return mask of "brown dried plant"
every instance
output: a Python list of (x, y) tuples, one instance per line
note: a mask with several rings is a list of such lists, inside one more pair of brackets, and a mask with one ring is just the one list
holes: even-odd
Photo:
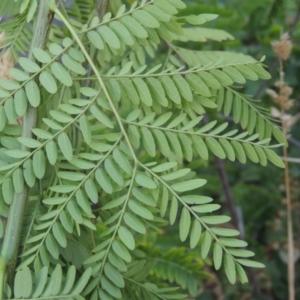
[[(294, 101), (290, 97), (294, 91), (285, 81), (285, 76), (283, 62), (289, 59), (293, 46), (291, 41), (289, 35), (286, 33), (281, 35), (280, 40), (272, 42), (272, 47), (279, 61), (279, 80), (274, 84), (278, 91), (268, 88), (267, 93), (280, 108), (280, 111), (275, 108), (270, 109), (273, 116), (280, 119), (282, 123), (282, 131), (288, 139), (288, 133), (293, 125), (299, 118), (299, 114), (295, 116), (285, 113), (294, 105)], [(288, 282), (289, 300), (295, 300), (295, 277), (294, 254), (294, 246), (292, 222), (292, 208), (290, 184), (290, 177), (288, 163), (288, 152), (286, 146), (283, 147), (283, 155), (285, 163), (285, 174), (284, 178), (285, 182), (285, 189), (286, 197), (285, 202), (286, 206), (287, 226), (288, 239), (287, 240), (288, 264)]]
[[(9, 74), (8, 70), (14, 66), (13, 58), (11, 53), (4, 50), (1, 52), (0, 53), (0, 79), (11, 79), (11, 77)], [(2, 32), (0, 35), (0, 46), (2, 46), (5, 40), (6, 36), (5, 32)]]

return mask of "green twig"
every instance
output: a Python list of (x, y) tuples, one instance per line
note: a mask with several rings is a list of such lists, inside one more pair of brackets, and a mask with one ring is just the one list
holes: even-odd
[(105, 96), (108, 101), (113, 113), (114, 114), (126, 141), (130, 150), (133, 159), (136, 164), (137, 162), (137, 158), (133, 148), (129, 140), (129, 138), (118, 112), (110, 96), (102, 78), (95, 64), (82, 43), (82, 41), (66, 18), (63, 15), (56, 7), (54, 10), (55, 13), (69, 30), (75, 41), (81, 50), (87, 61), (91, 67), (93, 71), (94, 72), (98, 82), (103, 91)]
[[(20, 239), (24, 213), (28, 194), (28, 187), (25, 187), (21, 193), (15, 193), (13, 199), (10, 209), (3, 243), (1, 251), (0, 262), (0, 300), (3, 299), (6, 271), (9, 264), (11, 264), (9, 270), (11, 279), (14, 272)], [(50, 12), (49, 8), (50, 0), (40, 0), (39, 7), (35, 24), (34, 32), (28, 56), (29, 59), (33, 60), (33, 48), (41, 48), (45, 47), (51, 23), (54, 15)], [(23, 119), (23, 126), (22, 137), (32, 138), (32, 129), (35, 128), (37, 119), (37, 109), (31, 106), (30, 106), (26, 114)], [(27, 150), (24, 145), (21, 150)]]

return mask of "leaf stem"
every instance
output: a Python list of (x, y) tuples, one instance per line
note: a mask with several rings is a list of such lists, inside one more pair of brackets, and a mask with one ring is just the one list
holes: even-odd
[(112, 246), (114, 240), (117, 234), (119, 228), (123, 219), (124, 215), (126, 211), (127, 206), (130, 199), (131, 194), (133, 187), (134, 182), (137, 170), (138, 165), (136, 164), (135, 164), (130, 184), (122, 210), (117, 224), (109, 243), (106, 249), (105, 255), (102, 261), (102, 263), (100, 271), (98, 276), (101, 278), (104, 268), (104, 266), (108, 257), (109, 252)]
[(142, 288), (148, 291), (154, 295), (158, 298), (162, 300), (168, 300), (162, 296), (158, 294), (153, 291), (149, 290), (146, 286), (135, 280), (134, 280), (131, 278), (124, 276), (123, 276), (125, 280), (129, 281), (135, 284), (141, 288)]
[(235, 262), (237, 262), (237, 260), (234, 256), (229, 253), (226, 247), (219, 239), (215, 233), (213, 233), (209, 226), (205, 223), (202, 220), (197, 214), (197, 213), (193, 211), (189, 205), (185, 203), (179, 195), (173, 190), (171, 186), (166, 183), (161, 177), (156, 174), (150, 169), (140, 162), (139, 165), (152, 175), (155, 178), (159, 181), (169, 190), (172, 195), (176, 197), (176, 198), (182, 205), (184, 207), (190, 212), (190, 214), (194, 216), (206, 230), (210, 233), (212, 237), (223, 249), (226, 254), (230, 255)]
[(270, 148), (269, 146), (265, 146), (266, 142), (262, 144), (259, 144), (260, 141), (255, 142), (244, 140), (240, 138), (231, 137), (219, 135), (211, 134), (206, 132), (204, 133), (200, 133), (192, 131), (188, 131), (179, 129), (168, 128), (164, 127), (154, 126), (151, 123), (150, 125), (133, 122), (128, 121), (124, 119), (122, 119), (124, 123), (140, 127), (145, 127), (151, 129), (155, 129), (168, 132), (173, 132), (177, 134), (181, 134), (180, 133), (189, 135), (193, 136), (194, 135), (202, 137), (200, 138), (211, 137), (220, 139), (221, 138), (232, 141), (237, 141), (241, 143), (246, 143), (250, 144), (254, 146), (256, 145), (260, 147), (265, 149)]
[(124, 127), (121, 119), (115, 106), (114, 105), (102, 78), (97, 68), (89, 54), (87, 52), (81, 40), (71, 25), (61, 12), (56, 8), (55, 8), (54, 12), (60, 19), (69, 30), (71, 34), (87, 60), (95, 74), (98, 81), (110, 105), (119, 125), (122, 132), (130, 150), (135, 164), (137, 163), (137, 158), (130, 142), (126, 131)]

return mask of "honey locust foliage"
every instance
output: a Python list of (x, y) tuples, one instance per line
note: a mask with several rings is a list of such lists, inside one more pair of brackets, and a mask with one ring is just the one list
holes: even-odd
[[(210, 255), (217, 270), (223, 268), (230, 282), (248, 282), (244, 267), (264, 267), (259, 263), (248, 258), (255, 254), (243, 248), (248, 244), (237, 238), (239, 232), (222, 226), (231, 219), (216, 212), (221, 206), (200, 192), (207, 180), (195, 177), (195, 172), (183, 167), (183, 161), (208, 160), (210, 155), (243, 163), (248, 159), (263, 166), (270, 162), (282, 168), (283, 164), (270, 145), (273, 136), (280, 144), (286, 142), (268, 115), (247, 96), (240, 93), (236, 88), (247, 80), (269, 79), (269, 75), (260, 62), (246, 55), (227, 52), (192, 51), (178, 46), (175, 41), (206, 41), (209, 37), (219, 41), (233, 38), (227, 32), (200, 27), (217, 16), (207, 14), (185, 17), (175, 16), (186, 5), (180, 0), (166, 0), (136, 1), (129, 7), (123, 4), (117, 10), (107, 13), (100, 21), (93, 9), (93, 1), (77, 0), (70, 9), (52, 1), (20, 0), (18, 4), (14, 1), (6, 0), (1, 4), (1, 14), (12, 15), (0, 27), (6, 33), (2, 54), (12, 53), (16, 65), (9, 69), (7, 78), (0, 79), (0, 235), (2, 244), (0, 261), (1, 299), (102, 299), (187, 299), (187, 295), (178, 292), (176, 285), (189, 294), (195, 294), (203, 265), (197, 257), (204, 259)], [(172, 250), (162, 255), (141, 243), (141, 237), (165, 226), (179, 223), (179, 239), (193, 249), (192, 253), (185, 248)], [(243, 130), (226, 131), (227, 123), (218, 124), (217, 119), (203, 126), (201, 120), (207, 110), (217, 110), (233, 117)], [(161, 45), (167, 45), (170, 50), (161, 65), (156, 58)], [(46, 42), (37, 40), (44, 21), (49, 22), (44, 33)], [(24, 212), (20, 203), (27, 203)], [(46, 11), (49, 17), (40, 18)]]

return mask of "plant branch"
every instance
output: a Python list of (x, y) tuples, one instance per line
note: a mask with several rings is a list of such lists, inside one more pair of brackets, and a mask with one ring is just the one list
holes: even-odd
[(293, 163), (300, 164), (300, 158), (285, 157), (279, 157), (284, 161), (285, 161)]
[[(224, 162), (220, 158), (216, 157), (215, 158), (218, 172), (222, 183), (223, 189), (225, 196), (226, 202), (229, 209), (231, 218), (232, 218), (232, 222), (235, 228), (239, 230), (240, 234), (239, 236), (240, 238), (244, 238), (242, 233), (243, 231), (241, 221), (236, 209), (233, 196), (231, 190), (229, 181), (228, 176), (226, 172)], [(253, 291), (256, 296), (261, 296), (261, 293), (260, 288), (255, 275), (252, 269), (246, 269), (249, 280), (252, 285)]]
[[(221, 179), (223, 190), (225, 195), (226, 203), (230, 212), (231, 219), (234, 226), (240, 233), (238, 238), (244, 238), (241, 223), (241, 221), (236, 208), (233, 196), (231, 190), (229, 181), (228, 176), (225, 169), (225, 165), (223, 161), (219, 158), (215, 156), (215, 160), (220, 179)], [(253, 291), (256, 296), (261, 296), (261, 292), (257, 281), (253, 271), (252, 269), (249, 269), (245, 271), (247, 271), (247, 275), (251, 284), (252, 284)], [(209, 121), (207, 117), (207, 115), (204, 119), (204, 124), (207, 124)]]
[[(197, 132), (192, 131), (188, 131), (179, 129), (167, 128), (168, 127), (153, 126), (152, 124), (148, 125), (147, 124), (137, 123), (132, 121), (128, 121), (124, 119), (122, 119), (123, 122), (132, 125), (140, 127), (144, 127), (152, 129), (155, 129), (168, 132), (172, 132), (176, 134), (187, 134), (193, 136), (193, 135), (203, 137), (225, 138), (227, 139), (225, 140), (235, 141), (242, 142), (240, 143), (246, 142), (254, 146), (258, 143), (251, 141), (247, 141), (241, 138), (237, 138), (229, 136), (230, 137), (227, 136), (225, 137), (220, 134), (211, 134), (208, 132), (204, 132), (204, 133), (196, 131)], [(269, 148), (270, 147), (266, 145), (267, 142), (263, 143), (259, 143), (258, 146), (265, 149)]]
[[(21, 193), (15, 193), (13, 199), (9, 212), (8, 220), (3, 243), (1, 251), (0, 266), (0, 300), (3, 300), (5, 277), (6, 267), (11, 264), (10, 274), (12, 275), (14, 272), (17, 256), (18, 248), (20, 240), (23, 218), (25, 207), (28, 195), (28, 187), (25, 187)], [(54, 14), (49, 11), (49, 0), (40, 0), (37, 18), (35, 23), (34, 32), (28, 56), (29, 59), (33, 60), (33, 48), (43, 48), (45, 45)], [(37, 109), (31, 106), (30, 106), (23, 119), (23, 126), (22, 137), (32, 138), (32, 129), (35, 128), (37, 119)], [(22, 150), (27, 150), (25, 146), (22, 146)]]
[[(295, 300), (295, 276), (294, 253), (293, 229), (292, 224), (292, 208), (291, 197), (290, 184), (289, 167), (287, 159), (288, 157), (288, 153), (287, 146), (284, 145), (283, 150), (283, 154), (285, 167), (284, 174), (285, 185), (286, 199), (287, 225), (288, 241), (287, 248), (288, 246), (288, 287), (289, 295), (288, 293), (289, 300)], [(279, 66), (280, 82), (284, 83), (284, 75), (283, 60), (279, 56)], [(287, 137), (288, 128), (283, 118), (285, 111), (283, 104), (281, 109), (283, 134)]]
[(240, 231), (241, 233), (241, 229), (239, 225), (239, 220), (234, 201), (232, 193), (230, 187), (229, 181), (225, 168), (224, 161), (217, 157), (215, 157), (216, 164), (220, 179), (221, 179), (223, 189), (225, 196), (226, 202), (229, 209), (232, 220), (234, 227)]
[(292, 209), (291, 198), (290, 185), (289, 170), (288, 159), (287, 161), (288, 156), (287, 147), (284, 146), (283, 151), (284, 160), (285, 166), (285, 170), (284, 174), (285, 180), (286, 200), (287, 218), (288, 243), (288, 276), (289, 296), (289, 300), (294, 300), (295, 298), (295, 291), (294, 282), (295, 278), (294, 259), (294, 244), (293, 239), (292, 216)]

